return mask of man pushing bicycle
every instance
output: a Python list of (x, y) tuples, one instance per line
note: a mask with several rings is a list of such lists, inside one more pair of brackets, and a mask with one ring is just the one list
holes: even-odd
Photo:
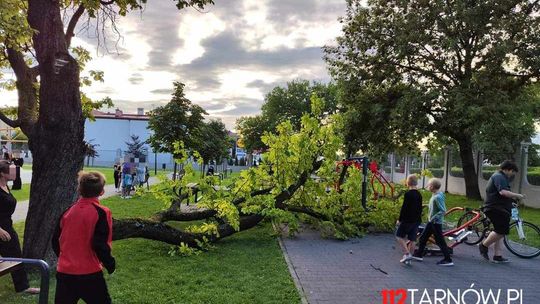
[(490, 245), (494, 245), (493, 263), (506, 263), (510, 261), (506, 258), (502, 257), (501, 247), (504, 236), (509, 234), (509, 228), (513, 201), (517, 199), (523, 199), (524, 195), (510, 191), (510, 180), (518, 171), (517, 165), (508, 159), (502, 162), (499, 170), (491, 176), (487, 184), (484, 208), (484, 212), (491, 222), (493, 223), (494, 229), (479, 245), (479, 250), (482, 257), (488, 261), (491, 261), (488, 254)]

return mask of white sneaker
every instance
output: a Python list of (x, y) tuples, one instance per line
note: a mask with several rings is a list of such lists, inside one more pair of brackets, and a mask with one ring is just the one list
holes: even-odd
[(402, 263), (404, 263), (412, 259), (412, 258), (411, 254), (405, 254), (404, 256), (403, 254), (403, 258), (399, 261)]

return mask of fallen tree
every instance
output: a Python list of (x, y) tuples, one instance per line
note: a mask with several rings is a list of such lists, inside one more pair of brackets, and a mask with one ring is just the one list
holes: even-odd
[[(360, 234), (365, 227), (374, 226), (378, 230), (392, 230), (399, 209), (394, 202), (378, 202), (377, 208), (368, 213), (363, 209), (360, 201), (362, 176), (360, 170), (352, 170), (337, 192), (334, 181), (344, 178), (334, 169), (338, 153), (344, 145), (336, 134), (341, 122), (338, 115), (323, 119), (322, 115), (323, 101), (315, 97), (312, 102), (312, 114), (303, 116), (301, 131), (294, 132), (291, 124), (287, 121), (279, 126), (277, 134), (266, 134), (262, 140), (270, 147), (263, 162), (260, 166), (241, 172), (240, 177), (227, 187), (212, 187), (217, 181), (215, 177), (207, 177), (200, 180), (198, 191), (204, 192), (204, 197), (194, 206), (181, 205), (191, 194), (186, 190), (182, 193), (176, 189), (187, 189), (188, 178), (193, 169), (185, 165), (186, 173), (182, 179), (172, 181), (165, 178), (151, 190), (156, 197), (167, 204), (168, 208), (144, 219), (140, 218), (114, 219), (113, 239), (143, 238), (165, 242), (173, 245), (203, 248), (208, 244), (242, 231), (252, 228), (265, 219), (270, 219), (279, 224), (286, 224), (292, 233), (296, 232), (301, 219), (308, 219), (331, 233), (334, 237), (345, 238)], [(167, 224), (172, 221), (190, 222), (203, 220), (204, 222), (183, 230)], [(185, 162), (187, 155), (183, 150), (181, 144), (176, 144), (177, 155), (183, 155), (179, 162)]]

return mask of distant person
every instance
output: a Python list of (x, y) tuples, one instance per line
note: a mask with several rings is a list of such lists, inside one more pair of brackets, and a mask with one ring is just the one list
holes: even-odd
[(131, 198), (131, 192), (133, 185), (133, 176), (131, 172), (131, 164), (127, 162), (125, 162), (122, 168), (122, 173), (121, 177), (122, 181), (122, 198), (126, 198), (127, 199)]
[(207, 174), (205, 175), (209, 176), (213, 176), (214, 174), (214, 170), (215, 170), (213, 165), (210, 165), (207, 171)]
[(402, 205), (398, 221), (398, 227), (396, 233), (397, 241), (401, 248), (403, 253), (403, 257), (399, 262), (404, 263), (409, 260), (413, 259), (412, 254), (414, 253), (416, 238), (417, 238), (418, 228), (421, 222), (422, 208), (422, 195), (417, 189), (418, 181), (418, 177), (414, 174), (408, 176), (406, 181), (408, 190), (404, 195), (403, 205)]
[[(17, 232), (13, 228), (12, 216), (16, 207), (17, 201), (11, 193), (9, 188), (7, 185), (7, 181), (12, 179), (9, 173), (9, 162), (0, 159), (0, 255), (5, 257), (22, 258), (22, 253)], [(11, 275), (16, 292), (22, 292), (30, 294), (38, 294), (41, 290), (38, 288), (31, 288), (28, 281), (27, 274), (24, 268), (21, 267), (11, 272)]]
[(124, 199), (130, 199), (131, 197), (131, 193), (133, 186), (133, 175), (129, 173), (122, 173), (122, 192), (121, 197)]
[(444, 238), (442, 230), (442, 225), (444, 221), (444, 217), (446, 210), (444, 193), (440, 191), (441, 185), (441, 181), (436, 178), (431, 178), (428, 183), (428, 190), (433, 193), (429, 203), (429, 221), (426, 225), (419, 241), (418, 249), (413, 256), (414, 260), (423, 261), (423, 255), (428, 239), (433, 235), (437, 244), (445, 257), (437, 263), (437, 265), (444, 266), (453, 266), (454, 264), (451, 258), (449, 249)]
[(146, 173), (145, 167), (144, 167), (141, 165), (140, 164), (137, 168), (136, 173), (136, 180), (139, 187), (141, 187), (144, 185)]
[(6, 146), (5, 144), (3, 145), (2, 146), (2, 151), (3, 159), (6, 160), (10, 160), (9, 150)]
[(482, 241), (479, 245), (479, 250), (481, 255), (485, 260), (489, 261), (490, 259), (488, 254), (490, 245), (494, 245), (493, 263), (506, 263), (510, 261), (506, 258), (502, 257), (502, 252), (501, 248), (503, 237), (509, 233), (509, 226), (511, 218), (511, 213), (513, 206), (513, 200), (523, 199), (524, 195), (512, 192), (510, 186), (510, 182), (513, 176), (518, 172), (518, 168), (516, 164), (510, 160), (506, 160), (500, 165), (500, 169), (491, 176), (487, 184), (484, 207), (484, 211), (486, 215), (493, 224), (495, 230), (488, 234), (487, 238)]
[(102, 267), (106, 268), (109, 274), (114, 273), (116, 266), (115, 260), (111, 253), (112, 249), (112, 215), (110, 210), (100, 204), (99, 197), (104, 194), (105, 177), (100, 172), (80, 172), (78, 180), (78, 190), (80, 197), (73, 205), (62, 214), (52, 239), (53, 250), (58, 257), (57, 273), (56, 275), (57, 281), (55, 299), (55, 304), (75, 304), (80, 299), (90, 304), (109, 304), (111, 300), (103, 274)]
[(118, 193), (120, 190), (120, 180), (122, 171), (122, 167), (119, 163), (115, 163), (113, 167), (114, 171), (113, 174), (115, 187), (115, 191)]
[(149, 171), (148, 166), (145, 166), (145, 182), (147, 185), (148, 187), (148, 183), (150, 176), (150, 175)]

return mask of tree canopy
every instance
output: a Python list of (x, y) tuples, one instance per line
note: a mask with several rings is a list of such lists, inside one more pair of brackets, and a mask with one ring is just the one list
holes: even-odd
[(174, 91), (170, 102), (165, 105), (152, 110), (149, 114), (150, 117), (148, 127), (153, 132), (147, 141), (155, 151), (160, 152), (173, 153), (174, 149), (174, 143), (180, 141), (184, 143), (186, 149), (195, 149), (200, 145), (199, 140), (204, 135), (204, 115), (208, 114), (204, 109), (197, 105), (192, 104), (190, 100), (185, 97), (184, 89), (185, 85), (179, 82), (174, 82)]
[(213, 119), (204, 124), (200, 137), (196, 139), (197, 143), (195, 149), (203, 159), (204, 164), (208, 164), (210, 161), (214, 160), (218, 163), (229, 154), (228, 147), (229, 149), (232, 145), (231, 139), (225, 126), (220, 120)]
[[(102, 28), (115, 27), (115, 20), (133, 10), (142, 10), (147, 0), (69, 0), (53, 1), (31, 0), (22, 1), (14, 0), (1, 0), (0, 5), (0, 68), (10, 67), (15, 77), (15, 81), (5, 81), (2, 88), (17, 89), (18, 97), (17, 117), (10, 118), (0, 111), (0, 119), (13, 128), (19, 127), (28, 136), (30, 149), (33, 157), (33, 166), (29, 208), (26, 223), (23, 251), (24, 257), (41, 258), (54, 260), (50, 244), (50, 237), (58, 218), (65, 208), (72, 204), (77, 195), (76, 175), (82, 167), (86, 148), (84, 142), (84, 121), (92, 107), (110, 104), (108, 100), (95, 103), (81, 92), (81, 87), (103, 79), (103, 74), (98, 71), (88, 71), (88, 75), (81, 75), (81, 71), (89, 57), (87, 52), (71, 45), (72, 39), (76, 32), (77, 25), (83, 16), (97, 20)], [(190, 6), (201, 8), (209, 4), (213, 4), (212, 0), (175, 0), (176, 6), (180, 9)], [(63, 163), (61, 167), (55, 166), (59, 163)], [(51, 176), (52, 171), (58, 173)]]
[(311, 83), (307, 80), (294, 80), (287, 83), (285, 87), (277, 86), (273, 88), (270, 92), (266, 94), (264, 103), (261, 108), (261, 114), (253, 117), (242, 117), (237, 120), (237, 129), (240, 133), (245, 147), (248, 152), (255, 150), (268, 148), (260, 139), (265, 132), (275, 132), (279, 124), (286, 121), (290, 121), (294, 130), (299, 130), (301, 125), (301, 119), (304, 113), (310, 113), (310, 98), (314, 93), (325, 99), (325, 107), (320, 115), (327, 115), (335, 113), (337, 109), (337, 89), (336, 85), (331, 83), (326, 84), (315, 82)]
[(333, 76), (343, 87), (343, 102), (353, 114), (349, 114), (350, 127), (357, 125), (363, 128), (348, 135), (360, 142), (371, 142), (378, 137), (389, 147), (409, 146), (420, 138), (431, 135), (450, 138), (458, 144), (467, 187), (467, 197), (480, 198), (472, 151), (477, 145), (506, 137), (515, 136), (512, 140), (519, 141), (530, 136), (539, 113), (538, 93), (534, 86), (540, 73), (540, 3), (525, 0), (455, 1), (424, 1), (372, 0), (365, 5), (359, 0), (348, 1), (347, 15), (342, 20), (344, 34), (337, 39), (337, 46), (325, 47), (325, 57)]

